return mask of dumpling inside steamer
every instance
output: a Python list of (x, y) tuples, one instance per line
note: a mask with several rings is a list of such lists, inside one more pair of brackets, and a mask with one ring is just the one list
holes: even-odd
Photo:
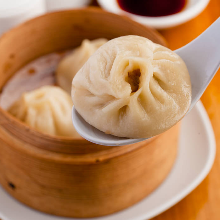
[(164, 132), (175, 124), (185, 115), (189, 108), (191, 101), (191, 86), (190, 77), (186, 66), (182, 59), (172, 51), (145, 38), (137, 36), (124, 36), (112, 40), (106, 43), (96, 51), (79, 71), (74, 78), (72, 84), (72, 99), (75, 107), (78, 112), (89, 124), (106, 133), (121, 137), (136, 138), (148, 138)]
[(60, 88), (55, 86), (44, 86), (40, 88), (27, 93), (25, 93), (9, 108), (8, 112), (31, 127), (43, 133), (55, 136), (63, 136), (70, 137), (79, 138), (80, 136), (76, 131), (71, 121), (71, 117), (72, 101), (70, 95), (68, 94)]
[(103, 38), (98, 38), (100, 39), (91, 40), (91, 41), (87, 39), (83, 40), (81, 45), (77, 48), (73, 50), (73, 52), (64, 58), (59, 64), (56, 71), (56, 79), (57, 83), (59, 86), (70, 94), (71, 92), (71, 84), (72, 80), (75, 75), (88, 59), (97, 49), (108, 41), (107, 39)]

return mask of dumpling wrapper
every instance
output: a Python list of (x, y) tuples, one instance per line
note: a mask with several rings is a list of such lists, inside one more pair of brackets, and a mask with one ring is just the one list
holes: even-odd
[(120, 137), (135, 138), (149, 138), (165, 131), (177, 123), (186, 113), (190, 107), (191, 99), (191, 86), (190, 77), (186, 66), (182, 59), (170, 49), (154, 43), (146, 38), (137, 36), (124, 36), (112, 40), (100, 47), (89, 59), (76, 75), (73, 80), (72, 85), (72, 99), (75, 107), (78, 112), (89, 124), (106, 133)]
[(71, 86), (72, 80), (81, 67), (83, 66), (88, 59), (97, 49), (108, 41), (108, 40), (103, 38), (99, 38), (91, 41), (87, 39), (83, 40), (82, 45), (77, 48), (69, 55), (62, 59), (57, 68), (56, 73), (56, 81), (59, 86), (70, 94), (71, 92)]
[(19, 100), (14, 103), (9, 109), (8, 112), (26, 124), (40, 132), (51, 135), (56, 136), (63, 136), (70, 137), (78, 138), (82, 137), (78, 134), (73, 126), (71, 119), (71, 112), (73, 104), (70, 95), (68, 94), (60, 88), (55, 86), (45, 86), (38, 89), (28, 92), (24, 93)]

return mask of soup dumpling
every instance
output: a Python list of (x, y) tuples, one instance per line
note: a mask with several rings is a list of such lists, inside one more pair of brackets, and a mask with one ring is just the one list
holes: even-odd
[(60, 88), (55, 86), (45, 86), (35, 90), (24, 93), (19, 100), (14, 103), (9, 109), (8, 112), (26, 124), (40, 132), (51, 135), (58, 136), (62, 136), (78, 138), (80, 136), (76, 131), (73, 126), (71, 119), (71, 111), (73, 104), (70, 95), (68, 94)]
[(87, 39), (83, 40), (83, 41), (80, 47), (76, 48), (71, 54), (62, 59), (57, 68), (56, 73), (56, 79), (57, 83), (59, 86), (70, 94), (71, 92), (71, 86), (72, 80), (75, 75), (88, 59), (97, 49), (108, 41), (109, 40), (105, 39), (100, 38), (100, 39), (93, 40), (91, 41)]
[(180, 57), (168, 48), (154, 43), (146, 38), (137, 36), (124, 36), (109, 41), (95, 52), (78, 72), (74, 78), (72, 84), (72, 99), (75, 107), (78, 112), (89, 124), (106, 133), (121, 137), (136, 138), (148, 138), (164, 132), (178, 122), (186, 113), (190, 107), (191, 99), (191, 86), (190, 77), (186, 65)]

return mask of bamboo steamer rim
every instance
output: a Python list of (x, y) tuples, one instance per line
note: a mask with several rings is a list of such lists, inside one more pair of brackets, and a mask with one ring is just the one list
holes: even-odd
[[(77, 148), (87, 147), (91, 145), (90, 142), (82, 138), (77, 138), (54, 136), (50, 135), (39, 132), (14, 117), (0, 107), (0, 126), (1, 124), (4, 128), (4, 124), (8, 126), (5, 127), (6, 130), (20, 138), (24, 142), (24, 137), (19, 135), (21, 131), (25, 131), (25, 138), (28, 139), (28, 143), (30, 144), (29, 137), (35, 137), (46, 142), (51, 142), (56, 143), (59, 145), (63, 145), (61, 150), (61, 147), (56, 147), (48, 149), (45, 146), (44, 150), (46, 150), (58, 153), (72, 153), (70, 152), (65, 150), (65, 145), (74, 145), (74, 147), (81, 145)], [(141, 32), (153, 39), (163, 46), (167, 46), (165, 39), (155, 30), (138, 23), (125, 16), (121, 16), (116, 14), (105, 11), (96, 7), (89, 7), (82, 9), (78, 9), (59, 11), (54, 12), (43, 15), (30, 20), (12, 29), (6, 33), (1, 36), (0, 41), (0, 47), (9, 36), (32, 24), (41, 19), (41, 20), (50, 17), (57, 16), (61, 16), (64, 14), (83, 13), (98, 14), (102, 16), (108, 16), (113, 18), (119, 20), (129, 23), (133, 26), (141, 30)], [(115, 153), (120, 151), (121, 147), (115, 147), (101, 146), (100, 144), (98, 151), (110, 151), (109, 157), (113, 152), (112, 155), (116, 156)], [(127, 150), (124, 146), (124, 150), (131, 151), (129, 150), (133, 149), (137, 147), (130, 147), (134, 145), (130, 145)], [(2, 88), (5, 86), (3, 84)], [(16, 70), (12, 75), (17, 71)]]

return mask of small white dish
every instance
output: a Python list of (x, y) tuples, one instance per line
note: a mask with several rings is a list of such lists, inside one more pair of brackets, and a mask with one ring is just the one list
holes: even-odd
[(117, 0), (107, 0), (109, 1), (103, 0), (98, 0), (99, 5), (104, 9), (113, 13), (124, 15), (126, 15), (130, 17), (136, 21), (142, 24), (154, 27), (154, 28), (161, 29), (168, 28), (179, 25), (188, 21), (192, 19), (202, 12), (208, 4), (210, 0), (187, 0), (187, 3), (183, 10), (175, 14), (166, 16), (156, 17), (151, 17), (135, 15), (131, 13), (125, 11), (120, 8), (117, 2)]
[[(214, 161), (215, 155), (215, 139), (211, 124), (207, 114), (201, 102), (198, 102), (191, 112), (183, 119), (180, 136), (178, 156), (174, 166), (167, 178), (158, 188), (142, 201), (131, 207), (120, 212), (100, 218), (93, 218), (89, 220), (145, 220), (153, 217), (161, 213), (177, 203), (199, 185), (209, 172)], [(37, 220), (80, 220), (82, 219), (57, 217), (45, 214), (34, 210), (25, 206), (18, 202), (10, 196), (0, 187), (0, 217), (3, 220), (22, 220), (26, 219)]]
[(44, 0), (15, 0), (9, 0), (3, 1), (5, 0), (0, 0), (0, 35), (17, 25), (27, 20), (40, 15), (44, 14), (46, 11), (45, 3)]

